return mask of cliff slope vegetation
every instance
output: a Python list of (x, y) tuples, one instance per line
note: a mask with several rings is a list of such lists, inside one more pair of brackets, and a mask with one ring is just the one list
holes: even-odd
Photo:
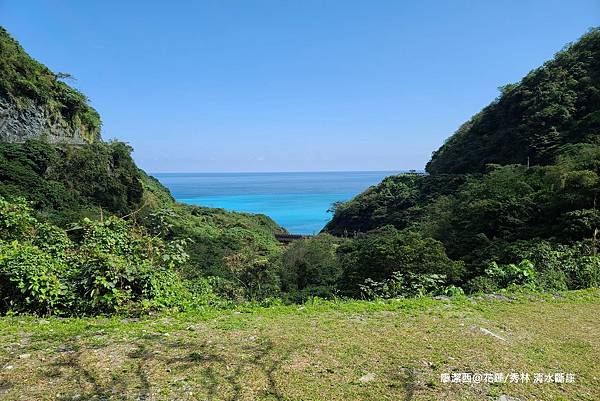
[(124, 308), (132, 309), (171, 306), (180, 307), (217, 286), (234, 299), (256, 295), (253, 269), (264, 265), (266, 259), (281, 251), (273, 233), (286, 232), (268, 217), (178, 204), (164, 186), (137, 167), (131, 156), (132, 147), (119, 141), (103, 142), (100, 135), (100, 117), (80, 92), (61, 81), (65, 74), (57, 74), (31, 58), (5, 30), (0, 27), (0, 311), (67, 314), (109, 312)]
[[(574, 44), (569, 45), (552, 60), (527, 75), (520, 83), (503, 87), (500, 97), (462, 126), (433, 156), (427, 167), (428, 174), (407, 174), (389, 177), (348, 202), (336, 206), (334, 217), (323, 230), (339, 236), (363, 238), (381, 236), (382, 228), (388, 226), (406, 233), (415, 233), (441, 242), (447, 255), (465, 266), (460, 282), (465, 289), (491, 290), (501, 282), (508, 283), (510, 276), (535, 274), (537, 285), (548, 288), (579, 288), (600, 283), (597, 236), (600, 225), (598, 198), (600, 185), (600, 30), (593, 29)], [(389, 272), (394, 271), (394, 261), (389, 260)]]
[(425, 170), (432, 174), (483, 172), (488, 164), (527, 164), (536, 165), (552, 163), (563, 145), (574, 143), (597, 143), (600, 139), (600, 29), (593, 29), (576, 42), (568, 45), (552, 59), (539, 68), (532, 71), (519, 82), (502, 87), (500, 96), (459, 128), (433, 155)]
[(71, 78), (69, 74), (55, 73), (42, 64), (31, 58), (23, 49), (7, 32), (4, 28), (0, 27), (0, 142), (23, 142), (28, 139), (43, 139), (48, 142), (78, 144), (92, 143), (100, 139), (101, 120), (99, 114), (89, 105), (86, 97), (80, 92), (64, 83), (62, 79)]

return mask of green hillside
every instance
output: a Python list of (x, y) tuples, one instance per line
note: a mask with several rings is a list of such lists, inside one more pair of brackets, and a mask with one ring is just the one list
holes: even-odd
[[(406, 174), (389, 177), (348, 202), (337, 205), (334, 216), (323, 231), (339, 236), (353, 238), (353, 242), (382, 241), (369, 239), (381, 237), (384, 227), (391, 226), (403, 236), (416, 234), (440, 242), (444, 253), (453, 261), (464, 263), (463, 273), (455, 283), (468, 291), (490, 291), (507, 284), (509, 276), (534, 274), (540, 288), (581, 288), (600, 284), (597, 236), (600, 222), (597, 197), (600, 190), (600, 30), (594, 29), (573, 44), (569, 45), (552, 60), (530, 73), (518, 84), (505, 87), (500, 97), (465, 124), (435, 153), (427, 167), (428, 174)], [(390, 259), (387, 271), (392, 272), (399, 263)], [(448, 275), (451, 269), (436, 271)]]
[[(208, 302), (214, 289), (221, 302), (233, 302), (277, 293), (279, 285), (274, 273), (269, 274), (267, 286), (260, 278), (268, 261), (281, 255), (281, 247), (274, 234), (286, 232), (267, 216), (227, 212), (223, 210), (177, 204), (164, 186), (136, 166), (131, 156), (132, 148), (123, 142), (100, 140), (100, 116), (89, 105), (84, 95), (61, 81), (64, 75), (55, 73), (30, 57), (4, 29), (0, 29), (0, 108), (0, 149), (0, 313), (83, 314), (129, 310), (134, 313), (165, 307), (183, 308), (189, 305)], [(32, 130), (24, 142), (16, 130)], [(83, 135), (85, 143), (72, 143), (73, 135)], [(47, 140), (49, 133), (54, 135), (52, 143)]]
[(425, 173), (390, 176), (348, 202), (334, 205), (335, 214), (322, 233), (283, 245), (276, 236), (287, 232), (269, 217), (178, 203), (162, 184), (136, 166), (128, 143), (101, 141), (99, 117), (82, 94), (61, 81), (63, 77), (30, 58), (4, 30), (0, 32), (0, 400), (522, 400), (596, 400), (600, 397), (597, 361), (600, 357), (598, 314), (600, 310), (600, 215), (599, 56), (600, 30), (595, 29), (516, 85), (505, 86), (500, 97), (466, 124), (434, 155)]
[[(598, 236), (600, 221), (597, 198), (600, 189), (600, 143), (596, 143), (595, 117), (598, 111), (597, 81), (599, 31), (594, 29), (516, 86), (504, 89), (503, 95), (476, 118), (486, 124), (469, 123), (433, 157), (428, 174), (408, 174), (390, 177), (350, 201), (336, 206), (335, 215), (322, 234), (281, 245), (275, 235), (286, 232), (267, 216), (178, 204), (165, 187), (137, 167), (131, 156), (131, 146), (121, 142), (62, 143), (58, 134), (50, 144), (44, 137), (0, 143), (0, 313), (76, 316), (119, 313), (137, 315), (163, 309), (186, 311), (230, 308), (236, 305), (274, 305), (312, 301), (315, 297), (376, 299), (433, 296), (460, 297), (467, 293), (486, 293), (524, 288), (528, 291), (560, 291), (600, 286), (600, 263)], [(14, 61), (4, 65), (21, 67), (0, 69), (0, 89), (11, 99), (4, 127), (12, 125), (17, 108), (42, 101), (37, 92), (48, 95), (47, 105), (54, 104), (71, 89), (43, 66), (29, 58), (4, 31), (5, 50)], [(539, 129), (541, 121), (556, 121), (543, 113), (566, 109), (570, 117), (560, 125), (561, 141), (550, 143)], [(514, 164), (517, 154), (498, 145), (502, 141), (519, 147), (514, 135), (538, 145), (536, 153), (528, 153), (529, 163)], [(79, 114), (81, 104), (64, 103), (58, 108), (71, 117)], [(439, 168), (447, 154), (456, 169)], [(495, 156), (485, 156), (481, 147), (486, 144)], [(468, 143), (471, 150), (459, 149), (454, 143)], [(47, 127), (25, 119), (25, 126)], [(558, 106), (568, 100), (571, 104), (565, 109)], [(43, 73), (45, 78), (39, 82), (33, 79)], [(477, 133), (485, 127), (485, 140)], [(519, 120), (518, 129), (508, 122)], [(464, 162), (472, 156), (478, 163)], [(559, 71), (569, 71), (569, 80)]]
[(426, 168), (430, 174), (483, 172), (487, 164), (546, 164), (552, 163), (563, 145), (575, 143), (598, 143), (600, 139), (600, 29), (596, 28), (580, 38), (577, 42), (568, 45), (540, 68), (533, 70), (518, 83), (503, 86), (499, 97), (461, 126), (432, 157)]

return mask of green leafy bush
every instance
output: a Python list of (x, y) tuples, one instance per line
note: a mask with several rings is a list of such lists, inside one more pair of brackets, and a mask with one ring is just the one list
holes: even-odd
[(67, 312), (73, 301), (73, 295), (65, 281), (65, 275), (69, 269), (64, 260), (56, 258), (33, 245), (26, 243), (20, 243), (16, 240), (10, 243), (0, 243), (0, 310), (11, 310), (16, 312), (27, 311), (45, 314), (53, 313), (60, 314)]
[(392, 273), (391, 277), (380, 282), (367, 278), (364, 283), (359, 285), (361, 296), (367, 299), (384, 298), (418, 297), (426, 295), (430, 295), (451, 293), (453, 296), (461, 292), (460, 288), (453, 286), (447, 286), (447, 277), (442, 274), (417, 274), (410, 272), (402, 273), (397, 271)]
[(142, 222), (153, 234), (169, 239), (189, 239), (185, 245), (185, 250), (191, 257), (182, 269), (184, 278), (194, 280), (207, 277), (218, 277), (215, 290), (220, 295), (239, 301), (271, 296), (279, 294), (279, 281), (277, 259), (283, 249), (273, 234), (286, 232), (267, 216), (228, 212), (222, 209), (214, 209), (196, 206), (174, 204), (167, 208), (159, 209), (146, 216)]
[(340, 247), (338, 252), (343, 269), (343, 273), (340, 283), (343, 292), (348, 295), (359, 295), (359, 285), (364, 283), (367, 278), (377, 282), (383, 282), (391, 278), (393, 274), (422, 275), (444, 275), (447, 279), (448, 284), (458, 283), (465, 267), (462, 262), (451, 260), (446, 254), (442, 243), (431, 238), (424, 237), (418, 232), (404, 230), (400, 231), (388, 226), (382, 229), (359, 236)]
[(177, 288), (179, 277), (175, 272), (188, 258), (179, 242), (165, 243), (157, 237), (152, 237), (146, 234), (143, 228), (133, 227), (125, 221), (116, 217), (110, 217), (103, 222), (95, 222), (88, 219), (83, 220), (82, 234), (77, 252), (77, 262), (82, 278), (79, 283), (79, 293), (83, 294), (82, 300), (84, 309), (90, 309), (94, 311), (113, 311), (131, 304), (160, 295), (160, 299), (155, 302), (155, 306), (172, 306), (175, 302), (168, 299), (176, 296), (173, 286)]
[(8, 241), (22, 238), (31, 235), (36, 222), (35, 218), (30, 215), (32, 211), (30, 207), (24, 199), (20, 198), (14, 203), (9, 202), (0, 196), (0, 240)]
[(520, 285), (532, 288), (534, 288), (536, 284), (536, 274), (533, 263), (526, 259), (517, 264), (498, 265), (496, 262), (491, 262), (486, 271), (486, 276), (490, 278), (498, 287), (505, 288), (514, 285)]
[(71, 230), (72, 240), (63, 229), (38, 221), (31, 215), (32, 211), (24, 200), (9, 202), (0, 197), (0, 220), (4, 223), (0, 232), (0, 311), (26, 312), (49, 314), (107, 313), (118, 311), (133, 311), (148, 308), (174, 307), (185, 304), (182, 297), (192, 298), (185, 290), (185, 286), (177, 271), (189, 259), (184, 250), (185, 244), (180, 240), (166, 242), (158, 237), (148, 235), (143, 227), (136, 226), (117, 217), (111, 216), (102, 221), (83, 220), (77, 229)]
[(288, 301), (302, 302), (315, 296), (326, 298), (334, 296), (337, 283), (342, 274), (342, 268), (339, 262), (336, 251), (340, 245), (344, 241), (327, 234), (321, 234), (312, 238), (299, 240), (289, 245), (280, 258), (279, 273), (282, 291)]
[(582, 241), (571, 245), (555, 244), (548, 242), (541, 242), (519, 252), (533, 262), (537, 275), (537, 283), (540, 288), (552, 290), (581, 289), (600, 286), (600, 257), (597, 253), (596, 244), (592, 241)]
[(479, 293), (477, 292), (486, 293), (492, 293), (500, 290), (498, 285), (492, 278), (485, 276), (476, 276), (467, 282), (466, 285), (468, 292), (473, 293)]

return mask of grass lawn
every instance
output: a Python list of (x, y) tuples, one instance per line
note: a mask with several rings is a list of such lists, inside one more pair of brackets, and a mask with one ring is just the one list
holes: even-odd
[[(118, 317), (69, 319), (24, 317), (0, 317), (0, 400), (386, 400), (596, 400), (600, 400), (600, 293), (597, 289), (548, 295), (524, 295), (492, 296), (458, 300), (417, 299), (374, 302), (320, 302), (304, 305), (146, 316), (139, 319)], [(446, 383), (441, 380), (443, 373), (472, 373), (471, 381), (484, 377), (482, 383)], [(544, 376), (544, 383), (534, 383), (538, 373), (550, 375), (557, 373), (574, 374), (572, 383), (549, 382), (550, 376)], [(511, 383), (510, 373), (528, 373), (529, 380), (519, 377), (518, 383)], [(493, 373), (503, 373), (507, 379), (505, 384), (500, 375), (490, 380)]]

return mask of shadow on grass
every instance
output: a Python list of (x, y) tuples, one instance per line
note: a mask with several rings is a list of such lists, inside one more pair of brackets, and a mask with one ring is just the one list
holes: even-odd
[[(159, 336), (150, 338), (142, 338), (133, 344), (131, 351), (125, 353), (123, 363), (119, 366), (96, 367), (86, 362), (86, 348), (67, 347), (68, 351), (59, 356), (58, 360), (52, 363), (50, 368), (39, 374), (45, 378), (56, 377), (73, 384), (75, 388), (71, 387), (68, 394), (62, 389), (62, 394), (55, 399), (63, 401), (76, 399), (81, 401), (102, 400), (132, 400), (147, 401), (154, 399), (152, 391), (171, 386), (178, 380), (182, 387), (178, 390), (182, 395), (176, 399), (196, 399), (198, 389), (205, 393), (201, 399), (234, 401), (242, 399), (245, 385), (243, 378), (245, 374), (260, 374), (267, 384), (259, 395), (264, 398), (282, 401), (284, 397), (274, 375), (291, 353), (274, 352), (272, 342), (268, 340), (249, 345), (241, 345), (236, 356), (227, 355), (223, 349), (206, 341), (202, 343), (179, 341), (166, 341)], [(185, 379), (177, 379), (183, 375), (192, 376), (202, 382), (192, 388), (187, 384)], [(156, 374), (157, 370), (165, 374), (152, 384), (150, 373)], [(10, 384), (0, 383), (6, 387)]]
[(416, 373), (414, 369), (410, 368), (403, 368), (401, 373), (398, 378), (401, 383), (403, 387), (405, 392), (404, 396), (403, 401), (409, 401), (413, 400), (417, 381)]
[(9, 392), (13, 386), (13, 385), (6, 380), (0, 379), (0, 396)]
[[(122, 341), (109, 343), (100, 349), (91, 344), (81, 345), (77, 340), (65, 343), (55, 349), (55, 355), (38, 369), (36, 382), (43, 386), (43, 394), (60, 401), (73, 400), (85, 401), (120, 400), (150, 401), (160, 399), (228, 401), (236, 401), (244, 399), (285, 400), (290, 398), (283, 392), (282, 367), (298, 349), (298, 345), (287, 347), (275, 346), (271, 340), (256, 338), (235, 341), (215, 338), (201, 339), (185, 337), (146, 334), (130, 342)], [(388, 395), (395, 394), (399, 400), (409, 401), (414, 399), (418, 387), (417, 370), (406, 367), (387, 376), (392, 383), (388, 385)], [(15, 384), (3, 379), (0, 374), (0, 397), (15, 391)]]

